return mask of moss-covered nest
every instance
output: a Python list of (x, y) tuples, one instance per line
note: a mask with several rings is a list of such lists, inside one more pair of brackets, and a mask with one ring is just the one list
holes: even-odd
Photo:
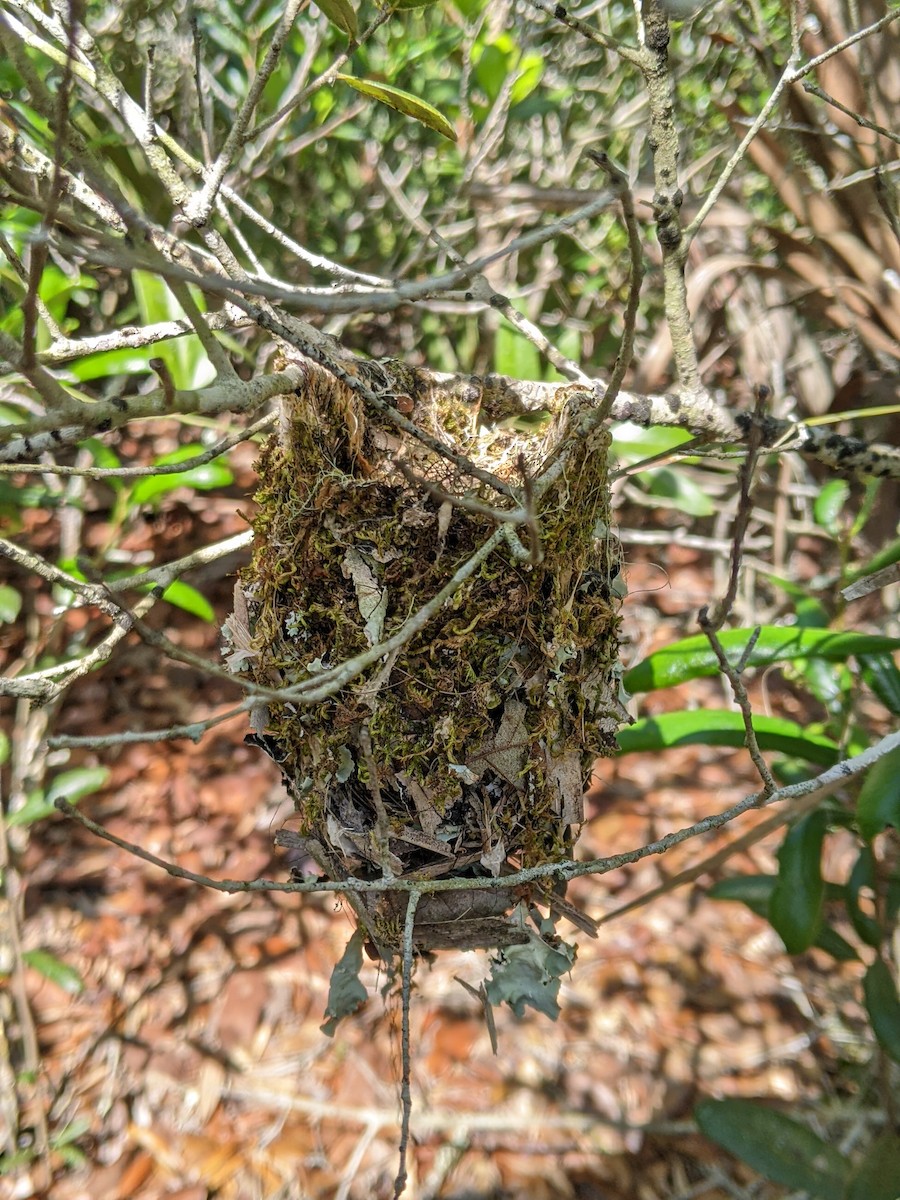
[[(281, 427), (261, 452), (253, 560), (242, 573), (230, 629), (233, 665), (267, 687), (301, 686), (302, 698), (259, 708), (254, 736), (281, 765), (300, 821), (294, 837), (333, 879), (480, 877), (569, 857), (582, 817), (582, 793), (594, 759), (615, 751), (615, 733), (626, 717), (618, 701), (617, 595), (619, 544), (610, 534), (606, 433), (591, 433), (558, 457), (572, 413), (530, 436), (507, 428), (514, 403), (492, 379), (435, 386), (429, 376), (393, 362), (359, 367), (360, 379), (390, 406), (381, 412), (329, 372), (304, 361), (306, 385), (284, 403)], [(417, 912), (416, 947), (502, 946), (526, 936), (507, 914), (519, 899), (506, 890), (468, 890), (423, 897)], [(523, 471), (532, 481), (542, 554), (533, 543), (536, 525), (515, 527), (530, 562), (502, 539), (409, 641), (381, 654), (331, 694), (324, 694), (334, 668), (382, 646), (435, 597), (499, 528), (487, 509), (514, 508), (523, 496)], [(405, 895), (380, 893), (356, 903), (378, 952), (390, 956), (399, 946)], [(500, 494), (468, 473), (460, 455), (500, 480), (513, 494)], [(409, 422), (456, 454), (456, 461), (438, 453), (409, 431)], [(556, 462), (556, 478), (550, 484), (541, 474)], [(480, 503), (460, 507), (450, 496)]]

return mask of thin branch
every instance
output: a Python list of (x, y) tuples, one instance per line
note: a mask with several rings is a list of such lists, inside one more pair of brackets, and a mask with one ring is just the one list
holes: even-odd
[(869, 37), (900, 18), (900, 11), (892, 10), (879, 20), (856, 32), (802, 65), (797, 67), (800, 56), (799, 45), (795, 43), (786, 65), (776, 85), (762, 109), (751, 125), (734, 154), (730, 158), (700, 209), (684, 231), (684, 249), (685, 255), (691, 241), (717, 201), (737, 167), (743, 159), (750, 144), (763, 127), (785, 89), (814, 71), (823, 63), (865, 38)]
[(633, 199), (626, 175), (603, 151), (587, 150), (587, 155), (607, 176), (621, 206), (626, 227), (630, 256), (629, 286), (627, 302), (623, 316), (623, 331), (619, 351), (602, 400), (596, 411), (596, 419), (598, 423), (608, 419), (633, 358), (635, 332), (641, 286), (643, 278), (643, 260), (640, 236), (635, 216)]
[(422, 891), (415, 887), (408, 892), (403, 938), (401, 1004), (401, 1104), (402, 1108), (398, 1171), (394, 1184), (394, 1200), (398, 1200), (405, 1189), (407, 1178), (406, 1158), (410, 1134), (410, 1125), (412, 1110), (412, 1099), (410, 1083), (411, 1069), (410, 1026), (410, 1014), (414, 957), (414, 938), (415, 914)]
[(203, 186), (184, 206), (185, 216), (196, 226), (203, 225), (208, 219), (224, 177), (243, 144), (246, 130), (267, 83), (276, 67), (303, 0), (287, 0), (277, 27), (273, 32), (261, 67), (248, 87), (243, 102), (234, 117), (223, 147), (211, 167), (207, 169)]
[(62, 814), (73, 819), (91, 832), (176, 878), (226, 893), (263, 892), (305, 893), (309, 892), (376, 893), (395, 891), (425, 894), (466, 889), (490, 890), (497, 887), (510, 888), (537, 880), (557, 877), (565, 880), (587, 875), (602, 875), (665, 852), (682, 843), (728, 824), (749, 810), (814, 795), (824, 796), (866, 771), (885, 755), (900, 748), (900, 730), (887, 736), (858, 755), (842, 761), (814, 778), (781, 788), (769, 795), (754, 793), (726, 809), (632, 851), (586, 862), (562, 862), (548, 863), (498, 877), (446, 878), (426, 881), (406, 879), (364, 881), (356, 879), (280, 883), (267, 880), (214, 880), (166, 861), (134, 844), (118, 837), (87, 817), (62, 798), (54, 803)]
[(84, 477), (92, 479), (117, 478), (137, 478), (149, 476), (162, 476), (190, 471), (219, 457), (235, 446), (271, 429), (277, 420), (277, 414), (272, 413), (243, 430), (239, 430), (222, 438), (207, 450), (195, 456), (176, 463), (128, 467), (112, 467), (108, 468), (67, 466), (54, 463), (0, 463), (0, 474), (33, 474)]
[(803, 84), (804, 91), (816, 97), (845, 114), (857, 123), (861, 127), (869, 129), (890, 140), (900, 145), (900, 134), (884, 127), (872, 121), (846, 106), (817, 85), (807, 82)]
[(566, 8), (561, 4), (546, 3), (545, 0), (528, 0), (529, 5), (576, 32), (590, 42), (618, 55), (624, 60), (634, 65), (638, 65), (640, 60), (639, 52), (634, 48), (615, 41), (579, 18), (570, 15)]

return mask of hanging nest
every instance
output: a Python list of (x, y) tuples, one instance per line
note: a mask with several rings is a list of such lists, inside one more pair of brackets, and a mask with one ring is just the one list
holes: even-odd
[[(300, 824), (278, 840), (303, 847), (330, 879), (497, 877), (514, 869), (568, 859), (583, 816), (582, 795), (594, 759), (615, 752), (615, 732), (628, 718), (619, 701), (617, 576), (621, 548), (609, 532), (608, 437), (603, 429), (567, 443), (573, 408), (531, 435), (517, 432), (522, 402), (495, 379), (443, 381), (395, 362), (355, 364), (359, 379), (388, 402), (393, 412), (379, 412), (333, 374), (304, 359), (305, 385), (283, 403), (281, 426), (260, 455), (253, 558), (236, 587), (235, 612), (226, 625), (231, 665), (267, 687), (303, 686), (303, 700), (259, 706), (251, 737), (280, 763)], [(379, 655), (332, 694), (325, 694), (333, 669), (386, 643), (480, 551), (499, 526), (487, 510), (516, 504), (401, 427), (404, 419), (522, 494), (524, 474), (534, 481), (537, 521), (516, 531), (532, 559), (523, 561), (501, 540), (410, 640)], [(499, 887), (445, 892), (421, 897), (414, 928), (416, 949), (500, 947), (528, 939), (510, 913), (522, 896)], [(351, 897), (376, 953), (390, 959), (400, 946), (407, 895), (388, 891)], [(556, 461), (557, 479), (545, 486), (540, 474)], [(452, 503), (457, 497), (480, 501), (480, 511)], [(561, 471), (559, 450), (569, 445)]]

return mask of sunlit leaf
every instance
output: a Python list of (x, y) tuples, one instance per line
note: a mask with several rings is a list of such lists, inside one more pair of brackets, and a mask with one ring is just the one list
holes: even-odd
[(23, 953), (22, 957), (25, 963), (30, 966), (52, 982), (71, 995), (76, 995), (84, 991), (84, 982), (78, 971), (47, 951), (41, 950), (30, 950)]
[(162, 599), (207, 622), (211, 623), (216, 620), (215, 611), (205, 596), (189, 585), (181, 581), (175, 581), (166, 588), (163, 594)]
[(840, 531), (841, 527), (841, 517), (845, 512), (850, 490), (847, 482), (842, 479), (835, 479), (827, 482), (822, 488), (814, 503), (814, 516), (817, 523), (835, 537)]
[[(853, 655), (879, 654), (900, 648), (900, 638), (794, 627), (763, 626), (747, 664), (753, 667), (765, 667), (777, 662), (806, 657), (821, 657), (840, 662)], [(719, 663), (706, 636), (698, 635), (681, 640), (652, 654), (627, 672), (623, 680), (626, 690), (633, 694), (676, 685), (696, 677), (714, 675), (720, 671)], [(731, 663), (736, 664), (741, 658), (754, 631), (750, 628), (720, 632), (719, 640)]]
[[(741, 713), (729, 710), (704, 709), (663, 714), (650, 718), (643, 718), (617, 732), (617, 739), (621, 753), (647, 753), (682, 745), (702, 744), (741, 747), (745, 744), (745, 729)], [(754, 715), (753, 726), (760, 748), (802, 758), (827, 767), (837, 761), (839, 750), (837, 743), (826, 737), (812, 733), (805, 727), (787, 720)]]
[[(182, 486), (205, 490), (228, 486), (233, 480), (233, 474), (224, 459), (218, 458), (201, 465), (179, 472), (141, 477), (132, 490), (129, 501), (135, 506), (149, 503)], [(160, 457), (155, 465), (169, 465), (195, 458), (203, 453), (206, 448), (197, 444), (181, 447), (176, 451)]]
[(0, 584), (0, 624), (11, 624), (17, 619), (22, 605), (22, 595), (18, 590), (7, 584)]
[(350, 38), (355, 39), (358, 34), (358, 21), (356, 13), (348, 0), (316, 0), (316, 4), (329, 21)]
[(639, 473), (638, 477), (645, 484), (648, 495), (666, 502), (666, 506), (674, 508), (693, 516), (701, 517), (710, 515), (716, 511), (716, 506), (704, 490), (681, 470), (665, 467)]
[(452, 141), (457, 141), (457, 134), (450, 122), (436, 108), (408, 92), (388, 85), (360, 79), (344, 74), (339, 74), (335, 76), (362, 94), (379, 101), (399, 112), (414, 119)]
[(496, 332), (494, 346), (494, 372), (523, 380), (540, 380), (542, 371), (541, 357), (537, 349), (529, 339), (515, 327), (504, 323)]

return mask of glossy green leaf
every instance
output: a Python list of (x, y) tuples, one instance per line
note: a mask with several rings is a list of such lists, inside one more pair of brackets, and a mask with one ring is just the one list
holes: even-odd
[(494, 369), (496, 373), (524, 380), (540, 380), (542, 371), (541, 357), (536, 347), (514, 326), (504, 323), (496, 331), (494, 347)]
[(47, 951), (41, 950), (30, 950), (23, 953), (22, 957), (25, 963), (30, 966), (52, 982), (71, 995), (76, 995), (84, 991), (84, 982), (78, 971)]
[(344, 1017), (354, 1014), (367, 999), (367, 991), (358, 978), (362, 967), (362, 953), (364, 934), (360, 927), (351, 936), (343, 955), (332, 972), (325, 1015), (328, 1019), (320, 1028), (325, 1035), (333, 1038), (339, 1021)]
[(348, 0), (316, 0), (316, 4), (329, 21), (350, 38), (355, 39), (358, 34), (358, 21), (356, 13)]
[(769, 919), (790, 954), (802, 953), (814, 944), (821, 927), (825, 892), (825, 887), (821, 872), (821, 852), (827, 825), (827, 815), (817, 810), (800, 819), (787, 833), (778, 852), (779, 874), (769, 902)]
[(48, 802), (42, 790), (37, 790), (28, 795), (24, 804), (19, 808), (7, 814), (6, 819), (7, 825), (11, 827), (17, 826), (26, 827), (55, 813), (55, 808), (52, 802)]
[(900, 673), (891, 654), (859, 656), (859, 664), (863, 680), (892, 714), (900, 716)]
[(693, 516), (702, 517), (711, 515), (716, 510), (716, 506), (702, 488), (682, 471), (668, 467), (663, 467), (640, 473), (637, 477), (645, 484), (648, 495), (665, 502), (667, 507), (672, 507)]
[[(770, 899), (778, 878), (775, 874), (774, 875), (738, 876), (716, 882), (708, 889), (707, 896), (711, 899), (742, 902), (758, 916), (768, 920)], [(858, 960), (859, 956), (851, 944), (829, 925), (823, 925), (813, 944), (841, 962)], [(826, 884), (826, 899), (841, 899), (844, 890), (837, 885)]]
[(851, 1177), (846, 1192), (845, 1200), (898, 1200), (900, 1193), (900, 1135), (891, 1130), (885, 1130), (865, 1151), (861, 1163)]
[(181, 581), (175, 581), (166, 588), (163, 594), (162, 599), (207, 622), (211, 623), (216, 620), (215, 611), (207, 599), (198, 590)]
[(5, 584), (0, 584), (0, 624), (11, 624), (17, 619), (22, 605), (22, 597), (20, 592), (12, 586)]
[(85, 796), (99, 791), (109, 779), (109, 770), (105, 767), (96, 767), (79, 767), (61, 773), (53, 778), (47, 791), (47, 799), (52, 802), (58, 799), (64, 799), (74, 804)]
[(84, 382), (118, 376), (144, 375), (152, 371), (148, 361), (157, 355), (159, 347), (150, 346), (139, 348), (127, 348), (96, 353), (77, 360), (66, 367), (72, 376), (80, 382)]
[(900, 538), (899, 536), (875, 554), (865, 563), (846, 572), (844, 579), (845, 584), (853, 583), (862, 578), (877, 572), (900, 561)]
[[(200, 490), (207, 490), (229, 486), (233, 480), (233, 474), (224, 459), (218, 458), (201, 465), (179, 472), (141, 477), (130, 493), (130, 503), (136, 506), (150, 503), (178, 488), (184, 486)], [(203, 453), (206, 448), (195, 444), (181, 447), (176, 451), (160, 457), (155, 465), (168, 465), (192, 459)]]
[[(175, 388), (182, 389), (201, 388), (214, 380), (215, 372), (198, 337), (191, 334), (157, 343), (148, 358), (161, 358), (171, 373)], [(186, 316), (163, 279), (140, 269), (130, 272), (143, 325), (174, 320), (186, 321)], [(205, 311), (205, 300), (199, 292), (191, 291), (200, 310)]]
[(695, 1107), (694, 1115), (700, 1129), (705, 1135), (768, 1179), (783, 1186), (808, 1192), (821, 1200), (843, 1200), (845, 1183), (850, 1171), (850, 1164), (835, 1147), (823, 1141), (807, 1127), (777, 1111), (750, 1100), (730, 1098), (719, 1100), (705, 1099)]
[(644, 428), (631, 422), (624, 422), (613, 426), (612, 433), (611, 453), (624, 463), (633, 464), (647, 458), (673, 450), (682, 443), (691, 440), (691, 435), (685, 431), (666, 427), (654, 426)]
[(841, 517), (845, 512), (850, 489), (848, 483), (842, 479), (835, 479), (825, 483), (815, 501), (813, 510), (816, 522), (835, 537), (840, 531), (841, 527)]
[[(828, 630), (773, 626), (762, 626), (747, 666), (765, 667), (777, 662), (807, 657), (819, 657), (840, 661), (854, 655), (879, 654), (900, 648), (900, 639), (885, 636), (833, 632)], [(681, 640), (649, 656), (626, 673), (623, 682), (626, 690), (633, 694), (676, 685), (694, 678), (718, 674), (720, 667), (707, 638), (700, 635)], [(740, 659), (754, 631), (750, 628), (721, 632), (719, 639), (731, 663), (736, 664)]]
[(536, 54), (528, 54), (523, 56), (518, 64), (515, 81), (510, 92), (510, 104), (512, 108), (527, 98), (540, 83), (544, 73), (545, 63), (543, 56)]
[(26, 826), (52, 815), (55, 811), (55, 800), (64, 799), (71, 803), (76, 803), (82, 798), (99, 790), (106, 782), (110, 773), (106, 767), (80, 767), (61, 773), (54, 778), (45, 792), (40, 790), (30, 793), (22, 807), (7, 816), (7, 824), (11, 826)]
[[(704, 710), (668, 713), (640, 719), (630, 726), (621, 728), (616, 735), (621, 753), (650, 752), (681, 745), (699, 744), (741, 747), (745, 745), (745, 729), (741, 714), (731, 710)], [(839, 750), (837, 743), (821, 735), (810, 733), (796, 723), (778, 718), (754, 716), (753, 726), (760, 749), (800, 757), (820, 765), (831, 766), (837, 761)]]
[(457, 141), (457, 134), (451, 123), (436, 108), (408, 92), (385, 84), (360, 79), (339, 73), (336, 77), (360, 93), (376, 100), (401, 113), (414, 119), (452, 141)]
[(867, 970), (863, 983), (865, 1002), (872, 1028), (879, 1042), (887, 1054), (896, 1062), (900, 1063), (900, 1002), (895, 981), (888, 965), (878, 956)]
[(860, 903), (860, 892), (864, 889), (874, 897), (876, 886), (876, 878), (874, 857), (870, 845), (863, 845), (848, 879), (845, 891), (845, 900), (847, 911), (857, 934), (867, 945), (878, 948), (885, 937), (879, 921), (862, 909)]
[(900, 746), (879, 759), (867, 773), (858, 795), (856, 811), (858, 827), (862, 837), (869, 841), (887, 827), (900, 828)]

